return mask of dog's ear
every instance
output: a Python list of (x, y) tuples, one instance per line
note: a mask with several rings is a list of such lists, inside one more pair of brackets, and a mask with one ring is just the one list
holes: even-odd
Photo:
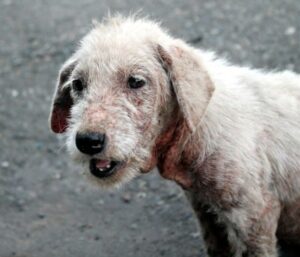
[(70, 58), (62, 67), (59, 73), (55, 92), (53, 98), (51, 110), (49, 119), (51, 130), (55, 133), (64, 133), (68, 126), (68, 119), (70, 115), (70, 110), (73, 104), (73, 100), (70, 92), (71, 88), (68, 85), (70, 76), (75, 67), (77, 62), (75, 58)]
[(203, 66), (200, 59), (197, 55), (196, 50), (179, 40), (175, 40), (173, 45), (165, 47), (158, 45), (157, 50), (161, 62), (168, 75), (176, 96), (180, 109), (182, 112), (185, 120), (191, 132), (194, 132), (198, 124), (199, 124), (209, 102), (214, 90), (214, 86), (207, 72)]

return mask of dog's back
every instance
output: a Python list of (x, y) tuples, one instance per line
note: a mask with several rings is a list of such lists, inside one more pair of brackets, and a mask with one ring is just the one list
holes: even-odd
[[(261, 178), (272, 188), (283, 202), (290, 202), (296, 199), (300, 194), (300, 79), (300, 75), (289, 71), (279, 72), (267, 72), (247, 68), (232, 66), (222, 60), (214, 60), (210, 55), (201, 57), (206, 59), (207, 67), (216, 88), (215, 93), (208, 107), (204, 122), (204, 132), (208, 130), (218, 136), (218, 140), (215, 144), (222, 147), (225, 153), (228, 148), (228, 158), (239, 159), (250, 167), (246, 167), (249, 171), (261, 167), (264, 173)], [(208, 136), (213, 141), (214, 136)]]

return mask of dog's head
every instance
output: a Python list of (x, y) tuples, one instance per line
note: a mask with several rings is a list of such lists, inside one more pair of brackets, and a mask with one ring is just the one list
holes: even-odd
[(189, 133), (193, 133), (199, 123), (209, 101), (213, 88), (208, 76), (197, 57), (197, 52), (181, 41), (173, 39), (156, 24), (150, 21), (130, 18), (126, 19), (116, 17), (96, 26), (82, 41), (78, 50), (63, 66), (60, 72), (54, 97), (50, 118), (51, 129), (56, 133), (65, 133), (66, 137), (67, 147), (73, 158), (83, 164), (85, 169), (98, 178), (97, 181), (104, 186), (118, 185), (129, 180), (141, 172), (149, 172), (156, 164), (162, 142), (169, 143), (161, 139), (168, 136), (171, 141), (170, 128), (178, 125), (177, 118), (182, 116), (189, 129)]

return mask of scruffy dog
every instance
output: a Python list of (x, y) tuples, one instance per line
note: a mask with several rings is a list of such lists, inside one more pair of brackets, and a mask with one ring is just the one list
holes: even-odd
[(274, 73), (236, 66), (216, 57), (213, 53), (194, 48), (179, 39), (174, 39), (154, 22), (145, 19), (116, 17), (98, 23), (82, 41), (78, 49), (62, 67), (54, 97), (50, 120), (52, 130), (56, 133), (65, 132), (67, 147), (73, 158), (83, 165), (100, 185), (106, 187), (119, 186), (140, 174), (150, 172), (156, 165), (163, 177), (177, 182), (186, 192), (201, 224), (209, 255), (214, 256), (273, 257), (278, 256), (276, 244), (277, 238), (296, 244), (300, 244), (300, 76), (289, 71)]

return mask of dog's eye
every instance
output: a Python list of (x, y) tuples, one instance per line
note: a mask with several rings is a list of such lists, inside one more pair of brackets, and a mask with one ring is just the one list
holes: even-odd
[(72, 81), (72, 87), (75, 92), (79, 92), (83, 91), (84, 87), (82, 80), (78, 79), (76, 79)]
[(144, 86), (146, 83), (145, 79), (144, 79), (140, 77), (130, 76), (128, 79), (128, 86), (133, 89), (136, 89)]

